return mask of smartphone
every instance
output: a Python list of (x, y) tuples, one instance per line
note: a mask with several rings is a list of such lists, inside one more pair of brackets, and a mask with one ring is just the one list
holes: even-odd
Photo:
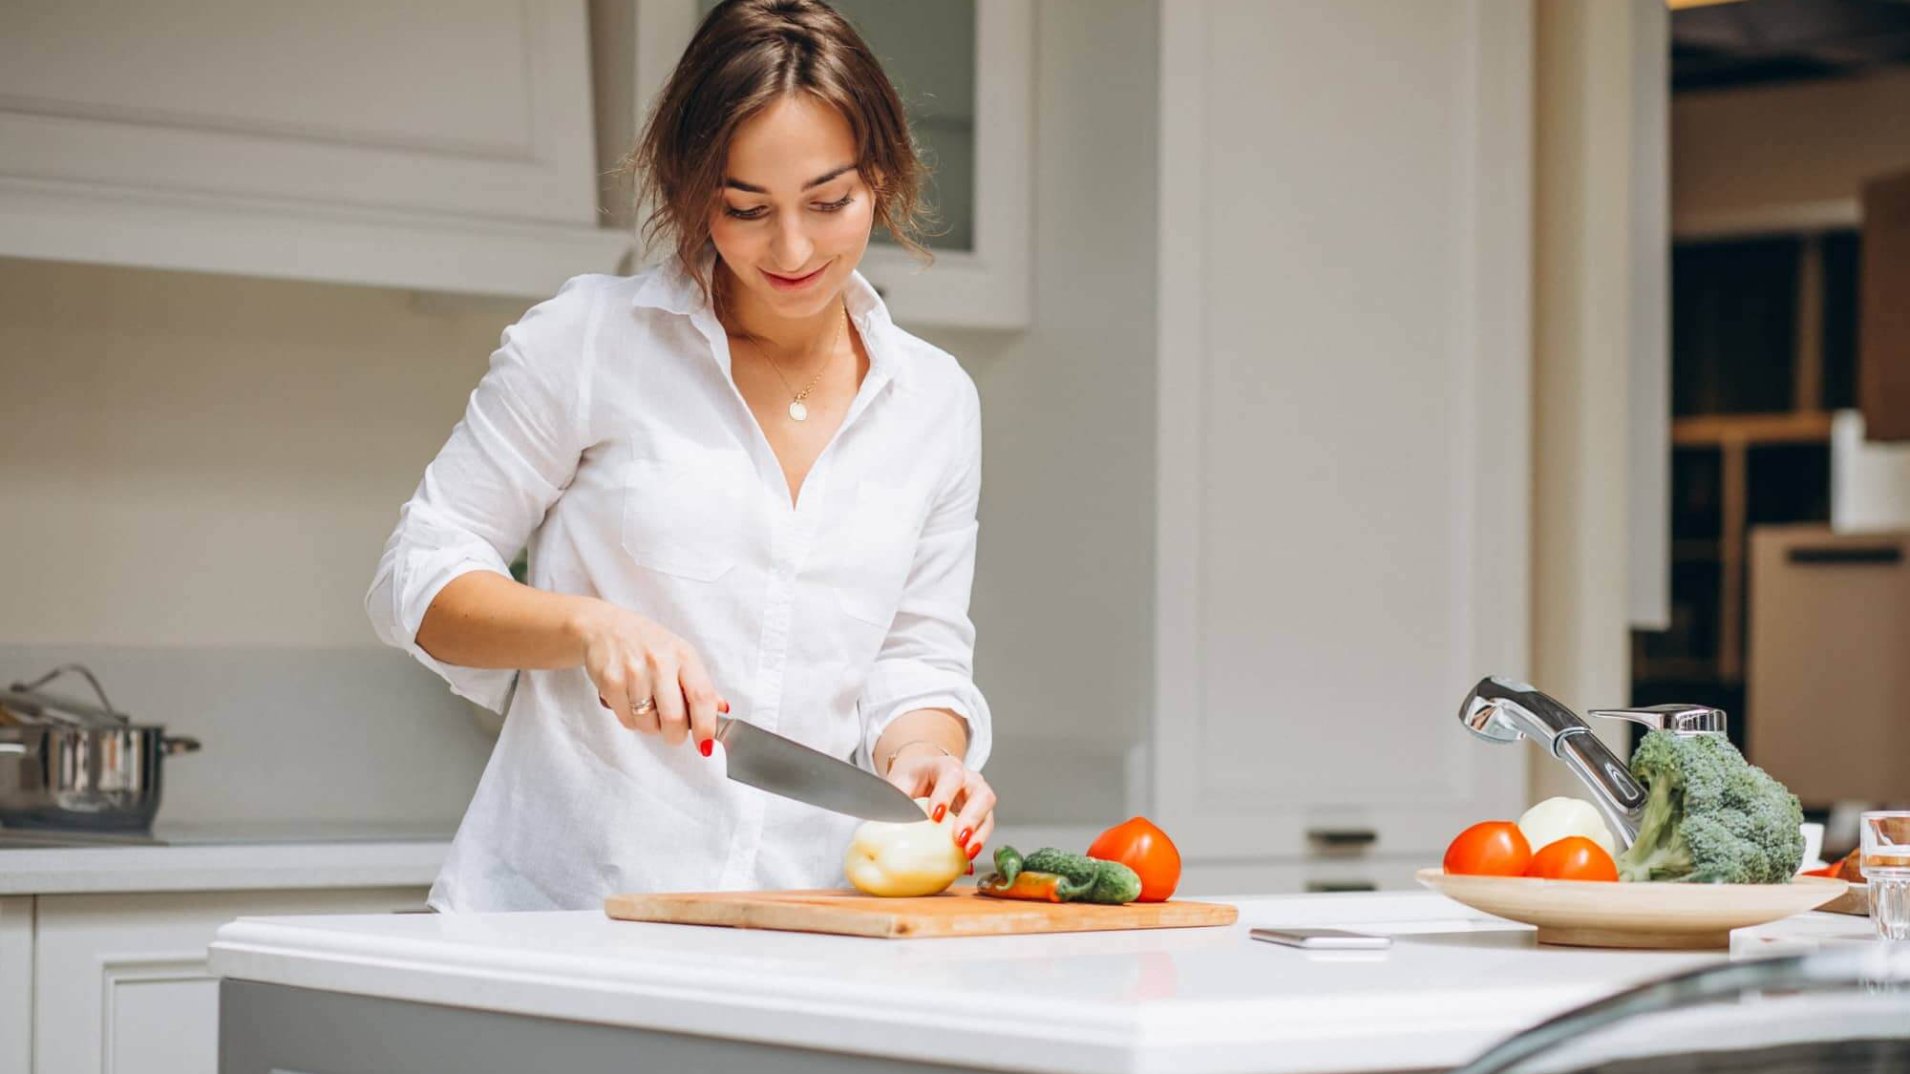
[(1250, 936), (1254, 939), (1310, 950), (1371, 950), (1388, 948), (1393, 940), (1387, 936), (1361, 933), (1333, 928), (1288, 928), (1282, 929), (1257, 927), (1250, 930)]

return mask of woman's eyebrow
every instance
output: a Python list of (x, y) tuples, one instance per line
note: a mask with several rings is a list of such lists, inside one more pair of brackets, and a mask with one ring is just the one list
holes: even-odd
[[(807, 190), (824, 184), (856, 168), (856, 164), (846, 164), (804, 184), (803, 190)], [(769, 192), (765, 188), (731, 177), (726, 177), (723, 186), (755, 194), (765, 194)]]

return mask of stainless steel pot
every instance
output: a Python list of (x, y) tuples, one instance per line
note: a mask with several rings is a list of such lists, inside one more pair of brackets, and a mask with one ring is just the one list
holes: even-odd
[(201, 744), (191, 737), (167, 735), (161, 725), (129, 724), (109, 729), (83, 729), (27, 725), (0, 728), (0, 826), (102, 830), (142, 830), (150, 826), (160, 805), (164, 756), (198, 750)]
[[(0, 826), (100, 830), (142, 830), (150, 827), (160, 805), (164, 758), (173, 754), (199, 750), (197, 739), (166, 733), (163, 725), (134, 723), (124, 714), (113, 709), (89, 672), (71, 664), (32, 684), (17, 684), (0, 696)], [(103, 705), (95, 706), (43, 693), (36, 687), (65, 670), (77, 670), (93, 683)]]

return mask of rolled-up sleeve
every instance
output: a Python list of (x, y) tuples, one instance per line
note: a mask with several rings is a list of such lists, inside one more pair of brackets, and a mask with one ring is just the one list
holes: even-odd
[(966, 765), (979, 771), (992, 750), (992, 717), (985, 698), (974, 683), (972, 671), (975, 629), (968, 613), (976, 556), (981, 469), (980, 407), (972, 382), (967, 382), (966, 405), (950, 469), (938, 492), (921, 534), (899, 607), (862, 694), (859, 709), (865, 730), (860, 760), (871, 765), (876, 742), (893, 720), (910, 711), (929, 708), (948, 708), (967, 720), (969, 736)]
[(366, 612), (379, 639), (405, 651), (446, 680), (453, 692), (501, 714), (510, 693), (515, 670), (460, 667), (435, 659), (415, 641), (424, 616), (439, 592), (453, 579), (476, 570), (509, 576), (509, 563), (574, 476), (587, 436), (589, 373), (583, 341), (590, 333), (588, 296), (575, 280), (505, 330), (487, 371), (470, 396), (465, 413), (407, 501), (386, 544), (365, 601)]

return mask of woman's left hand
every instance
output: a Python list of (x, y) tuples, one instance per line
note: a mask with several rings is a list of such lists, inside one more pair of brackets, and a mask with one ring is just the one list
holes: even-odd
[(980, 773), (967, 768), (961, 760), (928, 743), (911, 742), (903, 745), (894, 756), (886, 778), (914, 798), (927, 798), (930, 818), (938, 822), (951, 811), (956, 815), (953, 824), (957, 842), (971, 861), (978, 855), (993, 831), (996, 795)]

